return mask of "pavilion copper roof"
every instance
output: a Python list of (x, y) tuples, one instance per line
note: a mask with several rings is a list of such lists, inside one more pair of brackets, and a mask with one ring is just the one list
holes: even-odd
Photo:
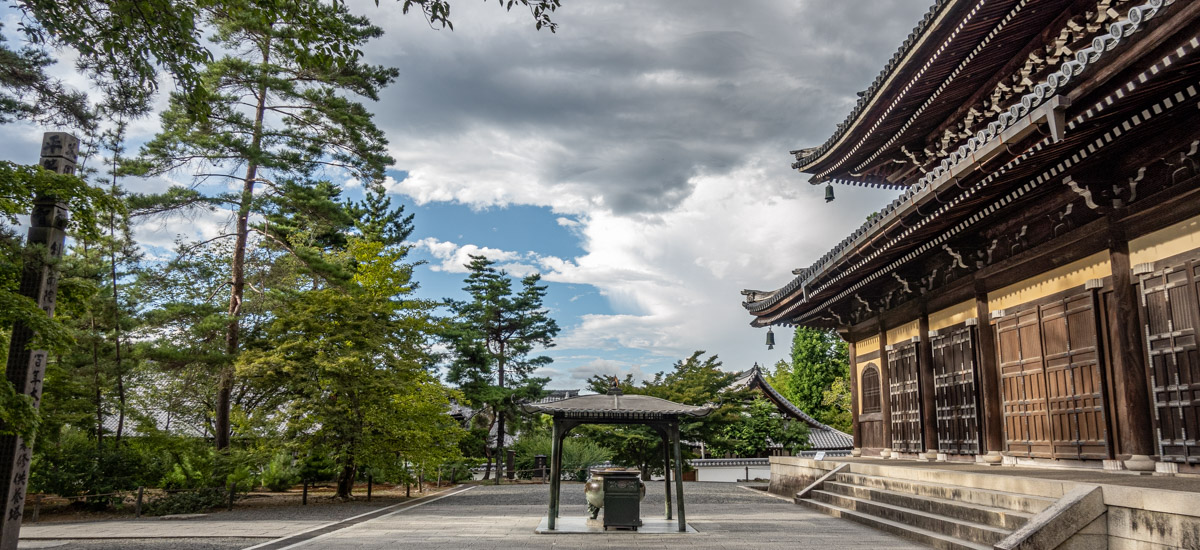
[(521, 405), (526, 413), (543, 413), (562, 418), (624, 420), (634, 421), (663, 419), (683, 416), (702, 417), (712, 412), (713, 407), (687, 405), (645, 395), (624, 395), (603, 394), (578, 396), (550, 403), (536, 403)]

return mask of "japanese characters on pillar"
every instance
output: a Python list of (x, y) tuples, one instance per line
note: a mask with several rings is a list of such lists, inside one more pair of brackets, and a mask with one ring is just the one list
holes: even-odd
[[(47, 316), (53, 317), (57, 296), (58, 278), (56, 260), (63, 255), (68, 217), (67, 206), (53, 197), (39, 197), (35, 199), (27, 241), (31, 247), (45, 247), (45, 254), (40, 261), (30, 261), (23, 269), (19, 288), (22, 295), (34, 300)], [(17, 546), (32, 457), (31, 442), (14, 435), (0, 436), (0, 494), (4, 495), (4, 511), (0, 523), (0, 550), (14, 550)], [(34, 335), (30, 327), (18, 322), (14, 325), (6, 368), (7, 379), (17, 391), (28, 396), (35, 409), (40, 403), (44, 374), (48, 355), (45, 350), (33, 350), (28, 347)], [(43, 168), (63, 174), (74, 174), (79, 142), (73, 135), (59, 132), (44, 133), (40, 163)]]
[(40, 164), (44, 169), (63, 174), (74, 174), (78, 155), (79, 140), (69, 133), (61, 132), (46, 132), (43, 136)]

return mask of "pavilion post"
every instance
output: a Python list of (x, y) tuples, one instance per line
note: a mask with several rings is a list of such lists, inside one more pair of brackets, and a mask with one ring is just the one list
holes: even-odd
[(676, 491), (679, 532), (686, 532), (686, 526), (683, 487), (682, 473), (682, 461), (680, 435), (680, 431), (678, 421), (673, 424), (674, 453), (675, 465)]
[(552, 443), (550, 483), (550, 495), (548, 515), (548, 529), (553, 530), (556, 528), (556, 519), (558, 515), (558, 500), (559, 496), (558, 491), (561, 475), (559, 458), (561, 454), (561, 443), (560, 432), (561, 430), (559, 420), (555, 418), (552, 425)]
[(565, 422), (559, 427), (558, 440), (558, 454), (555, 460), (559, 474), (555, 487), (555, 517), (561, 517), (561, 478), (564, 449), (565, 447), (565, 438), (570, 430), (576, 425)]
[(672, 510), (671, 471), (671, 462), (670, 458), (671, 448), (671, 441), (669, 429), (665, 429), (660, 432), (663, 442), (664, 475), (665, 517), (668, 521), (672, 519)]

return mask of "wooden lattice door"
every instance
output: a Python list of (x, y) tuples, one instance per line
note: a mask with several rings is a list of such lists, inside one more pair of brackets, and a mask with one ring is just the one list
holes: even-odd
[(918, 345), (914, 341), (894, 346), (888, 356), (892, 450), (902, 452), (924, 452), (922, 436), (918, 372)]
[(1040, 326), (1036, 308), (1002, 317), (995, 324), (997, 337), (1001, 383), (1006, 452), (1014, 456), (1035, 457), (1050, 457), (1052, 453), (1048, 424), (1045, 375), (1041, 349)]
[(977, 400), (977, 381), (975, 351), (975, 327), (963, 325), (940, 330), (930, 340), (932, 348), (938, 444), (938, 452), (949, 454), (978, 454), (980, 449), (980, 431)]
[(1144, 275), (1140, 278), (1142, 315), (1145, 322), (1150, 375), (1159, 440), (1159, 450), (1163, 461), (1196, 463), (1200, 461), (1200, 361), (1196, 342), (1197, 297), (1200, 293), (1200, 262), (1190, 261), (1181, 265)]
[(1093, 293), (1088, 292), (1040, 306), (1046, 373), (1049, 417), (1055, 458), (1108, 459), (1107, 426), (1104, 410), (1104, 384), (1098, 346), (1096, 317)]
[(1002, 317), (996, 324), (999, 347), (1006, 435), (1008, 452), (1015, 456), (1099, 459), (1109, 458), (1104, 400), (1105, 386), (1097, 336), (1097, 320), (1092, 292), (1047, 300), (1036, 307)]

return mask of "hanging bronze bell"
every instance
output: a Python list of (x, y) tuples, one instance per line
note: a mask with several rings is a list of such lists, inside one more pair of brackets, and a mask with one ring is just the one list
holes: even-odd
[(830, 202), (835, 199), (834, 190), (831, 183), (826, 185), (825, 192), (825, 202)]
[(766, 338), (766, 343), (768, 350), (772, 350), (775, 345), (775, 340), (773, 332), (769, 326), (768, 331)]

